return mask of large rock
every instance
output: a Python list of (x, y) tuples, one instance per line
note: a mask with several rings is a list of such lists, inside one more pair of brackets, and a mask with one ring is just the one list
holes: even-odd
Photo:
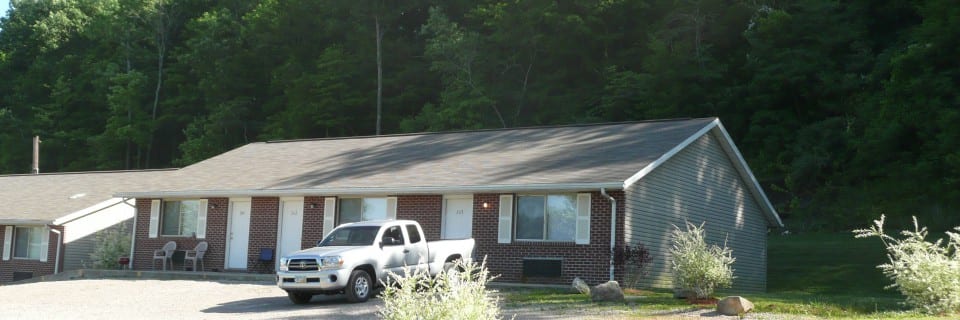
[(577, 277), (573, 280), (572, 285), (572, 287), (582, 294), (589, 294), (591, 293), (590, 286), (584, 281), (578, 277)]
[(592, 287), (590, 291), (591, 295), (591, 299), (594, 301), (624, 301), (624, 295), (622, 290), (619, 285), (617, 281), (608, 281), (608, 282)]
[(731, 316), (735, 316), (744, 314), (750, 312), (754, 307), (753, 303), (746, 299), (740, 296), (730, 296), (724, 298), (717, 302), (717, 311), (724, 315)]

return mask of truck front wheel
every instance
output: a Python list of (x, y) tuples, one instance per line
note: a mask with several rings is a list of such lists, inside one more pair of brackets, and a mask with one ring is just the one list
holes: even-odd
[(300, 305), (308, 303), (312, 299), (313, 295), (309, 293), (295, 292), (288, 292), (288, 297), (292, 303)]
[(348, 301), (353, 302), (364, 302), (368, 300), (373, 289), (373, 285), (370, 276), (366, 271), (360, 270), (354, 270), (351, 274), (345, 292)]

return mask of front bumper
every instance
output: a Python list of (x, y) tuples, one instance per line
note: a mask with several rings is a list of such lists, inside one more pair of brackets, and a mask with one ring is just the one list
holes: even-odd
[(276, 280), (278, 287), (286, 291), (319, 292), (329, 292), (342, 290), (348, 283), (351, 270), (343, 268), (341, 269), (314, 271), (278, 271)]

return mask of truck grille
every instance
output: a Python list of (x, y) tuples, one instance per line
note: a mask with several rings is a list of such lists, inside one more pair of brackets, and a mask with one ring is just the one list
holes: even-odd
[(288, 264), (288, 270), (293, 271), (318, 271), (318, 265), (317, 260), (313, 259), (292, 259)]

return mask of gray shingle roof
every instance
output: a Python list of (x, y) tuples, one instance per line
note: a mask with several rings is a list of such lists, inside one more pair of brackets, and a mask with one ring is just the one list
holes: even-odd
[(56, 173), (33, 175), (10, 175), (0, 176), (0, 221), (33, 221), (39, 223), (49, 223), (56, 219), (89, 207), (112, 198), (114, 193), (121, 191), (141, 191), (155, 189), (155, 185), (163, 182), (165, 176), (175, 171), (167, 170), (148, 170), (142, 171)]
[(120, 195), (141, 197), (168, 196), (292, 195), (296, 192), (322, 194), (366, 193), (394, 189), (412, 193), (419, 190), (425, 192), (455, 188), (462, 190), (509, 186), (530, 188), (572, 185), (622, 186), (624, 181), (711, 123), (717, 118), (698, 119), (475, 131), (252, 143), (173, 172), (167, 182), (147, 192), (124, 190)]

